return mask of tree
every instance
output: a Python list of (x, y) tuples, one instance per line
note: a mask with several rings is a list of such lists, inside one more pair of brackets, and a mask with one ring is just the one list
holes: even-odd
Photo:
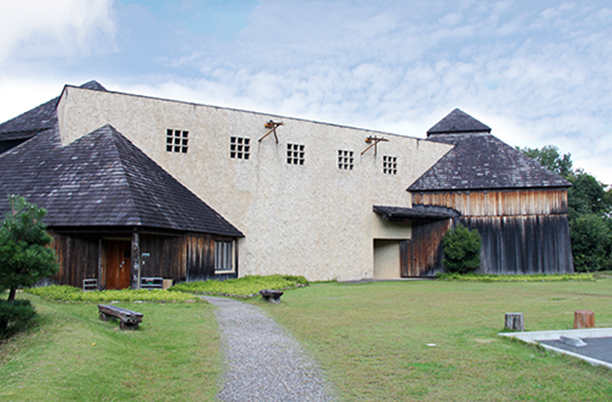
[(574, 219), (570, 223), (570, 232), (575, 271), (588, 271), (586, 272), (605, 270), (612, 268), (612, 232), (608, 224), (595, 214), (587, 214)]
[(539, 162), (543, 166), (567, 179), (572, 175), (573, 171), (572, 169), (573, 163), (571, 159), (571, 154), (567, 153), (567, 154), (560, 155), (558, 147), (552, 145), (548, 145), (540, 149), (527, 147), (523, 148), (517, 147), (517, 149), (529, 157)]
[(443, 244), (443, 251), (444, 257), (442, 263), (447, 270), (452, 273), (466, 274), (475, 271), (480, 264), (481, 237), (476, 229), (469, 230), (459, 223), (455, 229), (449, 231), (444, 235), (442, 240)]
[(568, 213), (572, 252), (574, 259), (574, 266), (577, 271), (594, 271), (612, 268), (612, 190), (592, 176), (581, 169), (572, 170), (571, 154), (560, 155), (557, 147), (549, 145), (541, 149), (517, 148), (530, 157), (537, 160), (545, 166), (566, 178), (572, 185), (568, 190)]
[(32, 286), (40, 279), (48, 277), (56, 273), (59, 267), (54, 249), (48, 247), (53, 239), (46, 231), (46, 225), (41, 221), (46, 214), (45, 210), (27, 202), (24, 198), (16, 195), (10, 195), (8, 199), (11, 208), (0, 225), (0, 289), (9, 289), (9, 302), (14, 300), (17, 287), (22, 286)]

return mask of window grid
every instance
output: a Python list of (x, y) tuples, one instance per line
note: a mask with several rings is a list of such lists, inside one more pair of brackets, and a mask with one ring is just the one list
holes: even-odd
[(233, 241), (215, 241), (215, 256), (214, 267), (215, 271), (233, 271)]
[(287, 163), (295, 165), (303, 165), (305, 160), (305, 145), (287, 143)]
[(383, 155), (383, 173), (385, 174), (396, 175), (397, 173), (397, 158), (398, 157), (385, 155), (384, 157)]
[(166, 152), (183, 153), (187, 153), (188, 149), (188, 138), (189, 132), (180, 130), (167, 129), (166, 142)]
[(245, 137), (236, 137), (232, 136), (230, 139), (230, 158), (248, 160), (250, 156), (250, 139)]
[(353, 170), (354, 164), (354, 162), (353, 151), (343, 150), (338, 150), (338, 168), (341, 170)]

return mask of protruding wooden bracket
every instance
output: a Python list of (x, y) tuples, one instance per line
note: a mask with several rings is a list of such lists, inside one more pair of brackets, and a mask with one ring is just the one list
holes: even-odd
[(373, 147), (374, 147), (374, 153), (376, 156), (377, 152), (377, 144), (380, 142), (389, 142), (389, 140), (382, 137), (370, 136), (365, 139), (366, 144), (370, 144), (365, 150), (361, 152), (361, 156), (362, 155), (367, 152), (367, 151)]
[(263, 136), (257, 141), (260, 142), (273, 132), (277, 145), (279, 142), (278, 137), (276, 132), (276, 128), (285, 124), (282, 122), (275, 122), (271, 120), (269, 120), (264, 126), (265, 128), (269, 128), (270, 130)]

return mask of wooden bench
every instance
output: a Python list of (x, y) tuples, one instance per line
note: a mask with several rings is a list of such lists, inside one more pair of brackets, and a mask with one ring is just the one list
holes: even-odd
[(259, 294), (262, 295), (263, 299), (271, 303), (277, 304), (281, 302), (280, 298), (284, 293), (280, 291), (265, 289), (264, 290), (260, 290)]
[(122, 330), (129, 329), (137, 329), (140, 322), (142, 322), (143, 314), (138, 312), (119, 307), (109, 305), (105, 305), (99, 304), (98, 307), (100, 315), (99, 314), (100, 319), (104, 321), (108, 321), (112, 317), (118, 318), (120, 321), (120, 327)]

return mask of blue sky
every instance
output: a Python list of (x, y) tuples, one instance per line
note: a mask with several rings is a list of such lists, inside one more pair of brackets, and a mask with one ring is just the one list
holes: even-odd
[(432, 1), (390, 0), (373, 1), (187, 0), (181, 1), (101, 0), (22, 0), (0, 4), (0, 121), (4, 121), (59, 94), (64, 84), (80, 84), (94, 78), (111, 90), (245, 109), (392, 132), (423, 138), (426, 131), (456, 106), (491, 127), (495, 135), (511, 145), (538, 147), (552, 143), (572, 155), (576, 167), (581, 167), (606, 183), (612, 183), (612, 3), (608, 1)]

